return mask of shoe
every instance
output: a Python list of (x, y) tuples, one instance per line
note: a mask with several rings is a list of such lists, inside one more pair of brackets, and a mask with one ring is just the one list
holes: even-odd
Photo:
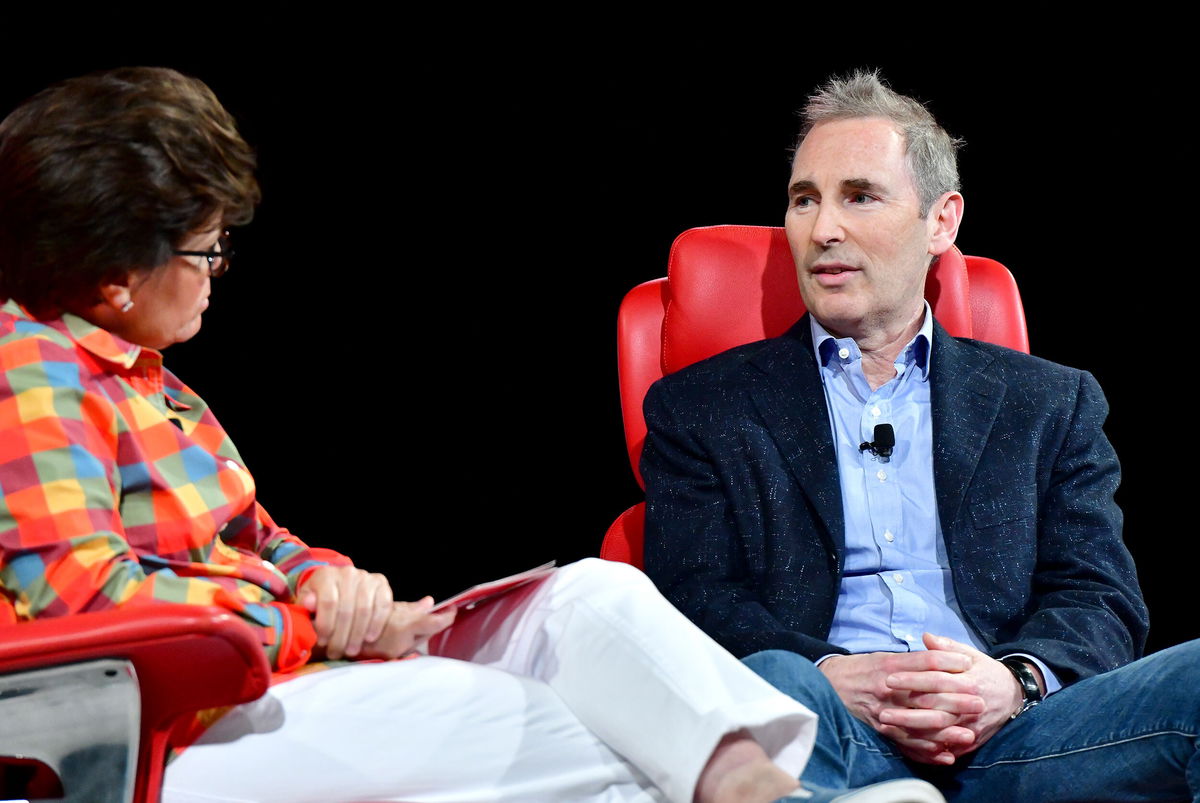
[(838, 790), (831, 790), (813, 786), (782, 799), (779, 803), (945, 803), (945, 799), (937, 789), (927, 782), (914, 779), (901, 779), (874, 784), (856, 789)]

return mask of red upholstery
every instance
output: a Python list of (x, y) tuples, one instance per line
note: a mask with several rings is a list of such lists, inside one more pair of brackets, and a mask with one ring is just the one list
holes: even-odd
[[(624, 297), (618, 316), (618, 362), (621, 398), (628, 452), (635, 475), (642, 484), (638, 463), (646, 432), (641, 403), (650, 385), (664, 375), (735, 346), (784, 333), (804, 312), (793, 261), (782, 227), (726, 226), (689, 229), (676, 238), (669, 255), (668, 276), (638, 285)], [(955, 248), (941, 257), (929, 273), (925, 293), (939, 322), (953, 335), (984, 340), (1027, 352), (1029, 348), (1022, 303), (1013, 277), (1003, 265), (988, 258), (964, 256)], [(642, 526), (645, 506), (640, 503), (626, 511), (607, 531), (600, 557), (642, 566)]]
[(201, 709), (250, 701), (264, 694), (270, 682), (270, 668), (256, 633), (234, 616), (214, 606), (168, 605), (110, 611), (0, 626), (0, 674), (100, 658), (128, 659), (134, 664), (141, 695), (142, 728), (135, 796), (136, 803), (155, 803), (159, 800), (169, 734), (176, 721)]

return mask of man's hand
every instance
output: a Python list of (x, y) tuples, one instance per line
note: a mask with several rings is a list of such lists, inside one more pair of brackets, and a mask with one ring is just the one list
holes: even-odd
[[(1024, 695), (1011, 672), (1000, 662), (963, 643), (926, 633), (923, 639), (930, 655), (957, 656), (969, 663), (957, 673), (906, 669), (890, 673), (883, 681), (893, 701), (907, 699), (907, 705), (886, 706), (877, 716), (883, 727), (876, 730), (894, 741), (908, 758), (927, 763), (952, 763), (955, 758), (979, 748), (1006, 723), (1022, 704)], [(942, 703), (962, 696), (972, 697), (980, 702), (974, 710), (946, 707)], [(944, 715), (952, 711), (956, 714), (953, 724), (945, 725)], [(970, 739), (962, 738), (964, 730), (970, 733)]]
[[(955, 679), (972, 668), (971, 657), (955, 651), (932, 649), (924, 652), (892, 653), (871, 653), (831, 657), (820, 663), (820, 668), (852, 714), (897, 744), (902, 753), (912, 759), (926, 763), (951, 764), (955, 759), (954, 748), (966, 753), (977, 736), (973, 730), (960, 724), (960, 720), (978, 715), (985, 710), (985, 701), (973, 691), (970, 682), (955, 683)], [(914, 676), (923, 678), (925, 685), (941, 687), (929, 691), (912, 689), (888, 683), (890, 678), (907, 679)]]
[(394, 602), (380, 638), (364, 643), (359, 657), (391, 659), (400, 657), (420, 647), (432, 637), (453, 623), (457, 609), (452, 608), (436, 613), (429, 613), (434, 604), (432, 597), (427, 597), (415, 602)]
[(365, 644), (380, 640), (393, 615), (393, 594), (386, 577), (349, 566), (324, 566), (313, 571), (297, 591), (297, 600), (302, 606), (315, 613), (314, 626), (318, 637), (317, 646), (324, 649), (326, 658), (357, 657)]

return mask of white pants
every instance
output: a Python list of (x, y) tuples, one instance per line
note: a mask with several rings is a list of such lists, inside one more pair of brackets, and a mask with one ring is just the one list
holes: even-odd
[(816, 716), (753, 674), (677, 612), (639, 571), (623, 564), (590, 559), (561, 568), (545, 579), (467, 612), (429, 645), (430, 655), (408, 660), (354, 665), (306, 675), (273, 687), (261, 700), (235, 708), (167, 768), (164, 803), (239, 801), (293, 803), (404, 801), (411, 803), (465, 803), (469, 801), (691, 801), (698, 776), (723, 734), (746, 729), (781, 767), (798, 777), (816, 739)]

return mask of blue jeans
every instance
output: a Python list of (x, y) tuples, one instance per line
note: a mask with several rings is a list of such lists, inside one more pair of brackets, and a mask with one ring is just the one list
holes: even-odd
[(831, 788), (856, 787), (888, 779), (916, 777), (932, 782), (951, 801), (990, 803), (1007, 800), (1040, 803), (1075, 801), (1200, 801), (1200, 641), (1192, 641), (1163, 651), (1116, 670), (1077, 682), (1007, 724), (977, 751), (965, 755), (952, 767), (934, 767), (906, 761), (887, 740), (850, 714), (820, 670), (804, 657), (785, 651), (760, 652), (742, 659), (755, 672), (820, 715), (816, 750), (801, 777), (804, 781)]

